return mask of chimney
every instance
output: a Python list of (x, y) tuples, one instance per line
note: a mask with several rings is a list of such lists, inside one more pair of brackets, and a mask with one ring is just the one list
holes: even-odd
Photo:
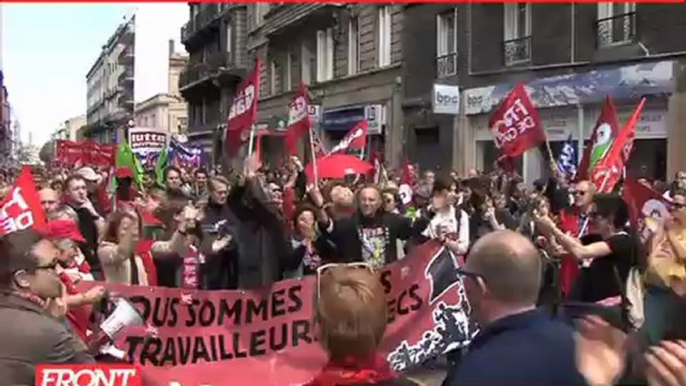
[(169, 42), (169, 57), (171, 57), (174, 55), (175, 51), (175, 41), (172, 39), (170, 39)]

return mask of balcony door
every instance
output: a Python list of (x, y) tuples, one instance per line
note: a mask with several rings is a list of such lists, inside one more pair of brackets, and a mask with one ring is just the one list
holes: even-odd
[(635, 19), (636, 3), (598, 3), (598, 20), (597, 24), (598, 42), (598, 48), (629, 43), (633, 41), (635, 34)]
[(530, 41), (531, 33), (531, 5), (527, 3), (508, 3), (503, 5), (504, 9), (504, 58), (506, 66), (527, 62), (531, 59)]

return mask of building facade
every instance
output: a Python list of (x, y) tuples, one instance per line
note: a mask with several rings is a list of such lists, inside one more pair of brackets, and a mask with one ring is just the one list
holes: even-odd
[[(403, 54), (401, 40), (403, 21), (403, 6), (395, 4), (330, 4), (252, 3), (248, 5), (248, 48), (251, 58), (260, 57), (262, 62), (259, 104), (259, 127), (275, 134), (284, 129), (293, 92), (302, 84), (308, 85), (311, 103), (317, 106), (316, 128), (325, 143), (336, 143), (359, 121), (367, 119), (369, 123), (368, 153), (373, 151), (384, 154), (387, 162), (397, 166), (403, 154), (401, 96), (401, 67)], [(277, 157), (283, 150), (282, 140), (277, 136), (265, 138), (262, 151)]]
[(96, 61), (86, 75), (87, 83), (87, 127), (83, 136), (105, 143), (116, 142), (124, 136), (129, 121), (133, 119), (134, 105), (135, 18), (135, 16), (121, 24), (103, 47)]
[(11, 106), (9, 101), (7, 88), (4, 84), (4, 75), (1, 69), (0, 72), (0, 154), (3, 158), (11, 156), (14, 143), (11, 114)]
[(182, 72), (186, 67), (188, 60), (188, 55), (175, 52), (174, 47), (175, 43), (172, 39), (169, 43), (169, 56), (168, 89), (166, 93), (161, 93), (153, 96), (142, 102), (136, 103), (135, 120), (137, 126), (152, 128), (163, 129), (173, 134), (184, 134), (187, 129), (187, 106), (179, 91), (179, 79)]
[[(618, 3), (584, 4), (473, 4), (456, 5), (411, 5), (406, 7), (404, 43), (405, 57), (404, 111), (407, 135), (416, 154), (426, 154), (422, 149), (441, 149), (441, 154), (451, 154), (440, 159), (440, 164), (455, 167), (464, 172), (471, 168), (489, 170), (497, 156), (488, 127), (488, 117), (515, 83), (523, 82), (539, 112), (554, 154), (560, 150), (562, 142), (571, 136), (581, 151), (591, 134), (605, 96), (611, 95), (617, 107), (620, 124), (624, 123), (642, 95), (648, 100), (637, 129), (637, 138), (628, 173), (662, 178), (685, 166), (686, 158), (680, 150), (686, 145), (680, 107), (686, 104), (683, 94), (685, 80), (681, 69), (686, 42), (672, 38), (686, 33), (686, 8), (678, 5)], [(462, 90), (459, 117), (436, 115), (431, 110), (433, 84), (459, 85)], [(523, 158), (521, 167), (529, 181), (544, 173), (545, 166), (537, 151), (530, 151)]]
[(189, 54), (189, 60), (178, 81), (179, 91), (187, 105), (188, 128), (186, 133), (189, 143), (201, 147), (206, 151), (210, 151), (217, 156), (221, 154), (218, 142), (224, 129), (229, 107), (236, 88), (244, 77), (248, 66), (248, 59), (246, 53), (246, 5), (242, 3), (189, 3), (190, 20), (182, 27), (181, 34), (182, 42)]

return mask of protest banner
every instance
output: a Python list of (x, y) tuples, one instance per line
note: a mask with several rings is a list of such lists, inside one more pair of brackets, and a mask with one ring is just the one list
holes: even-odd
[(45, 226), (46, 221), (35, 186), (31, 170), (29, 166), (24, 166), (14, 186), (0, 203), (0, 236), (19, 231), (33, 228), (37, 229), (41, 229)]
[(159, 155), (159, 154), (168, 144), (169, 139), (168, 134), (165, 130), (150, 128), (143, 128), (137, 127), (135, 128), (130, 128), (128, 132), (128, 142), (133, 152), (141, 161), (150, 159), (154, 162), (151, 157)]
[[(317, 342), (313, 325), (313, 308), (315, 277), (280, 281), (264, 291), (190, 291), (171, 288), (107, 285), (108, 289), (128, 298), (139, 310), (148, 324), (156, 330), (156, 337), (145, 339), (143, 328), (130, 328), (116, 345), (129, 353), (135, 364), (141, 365), (145, 385), (154, 386), (191, 386), (210, 385), (235, 386), (302, 384), (317, 374), (326, 361), (326, 355)], [(455, 274), (459, 260), (438, 243), (430, 242), (417, 248), (405, 258), (377, 272), (387, 295), (388, 309), (388, 328), (380, 350), (394, 369), (401, 372), (448, 350), (466, 344), (476, 331), (467, 318), (468, 308), (462, 283)]]
[(114, 157), (116, 150), (116, 144), (103, 144), (90, 140), (79, 141), (59, 140), (56, 143), (55, 161), (64, 165), (84, 165), (109, 168), (114, 165)]
[(224, 147), (227, 155), (234, 156), (243, 145), (250, 140), (251, 127), (256, 123), (258, 111), (258, 100), (260, 93), (260, 76), (261, 62), (258, 56), (255, 62), (254, 70), (245, 78), (243, 82), (238, 88), (229, 110), (229, 114), (227, 120), (227, 126), (224, 135)]

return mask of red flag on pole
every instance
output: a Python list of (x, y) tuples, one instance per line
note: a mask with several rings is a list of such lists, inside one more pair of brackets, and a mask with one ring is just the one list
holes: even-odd
[(224, 139), (224, 146), (226, 151), (229, 156), (235, 155), (249, 139), (251, 128), (255, 123), (257, 119), (257, 102), (259, 94), (261, 62), (259, 58), (257, 58), (253, 72), (248, 76), (237, 90), (236, 95), (231, 106), (228, 118)]
[(351, 150), (364, 150), (366, 147), (368, 131), (368, 122), (364, 120), (357, 123), (334, 148), (331, 149), (329, 155), (340, 153), (344, 154)]
[(628, 121), (619, 133), (617, 137), (612, 143), (607, 153), (598, 163), (594, 168), (591, 176), (591, 180), (598, 188), (598, 192), (602, 193), (611, 192), (616, 184), (620, 179), (622, 175), (623, 169), (632, 149), (635, 135), (635, 126), (639, 119), (646, 101), (645, 98), (643, 98)]
[(625, 183), (622, 193), (623, 200), (626, 202), (629, 212), (631, 224), (632, 228), (638, 230), (642, 240), (645, 242), (652, 233), (662, 226), (665, 220), (670, 217), (669, 210), (671, 203), (660, 194), (654, 190), (632, 179), (628, 179)]
[(46, 220), (41, 206), (40, 201), (33, 179), (30, 167), (24, 165), (14, 187), (8, 192), (6, 198), (0, 202), (0, 235), (5, 235), (17, 231), (34, 228), (39, 230), (44, 228), (46, 224)]
[(491, 116), (489, 122), (489, 127), (494, 136), (495, 145), (499, 149), (501, 156), (512, 158), (518, 157), (529, 149), (536, 147), (541, 143), (546, 141), (546, 137), (542, 127), (540, 121), (537, 111), (533, 106), (522, 83), (518, 83), (505, 98), (499, 107)]
[(589, 145), (585, 147), (578, 169), (576, 181), (587, 180), (592, 173), (591, 171), (608, 150), (612, 140), (617, 137), (619, 130), (617, 119), (616, 110), (611, 98), (607, 96), (600, 115), (590, 138)]
[(293, 101), (289, 106), (289, 114), (287, 130), (285, 141), (286, 148), (291, 155), (297, 155), (297, 141), (307, 133), (311, 125), (308, 109), (309, 104), (308, 99), (307, 87), (305, 84), (301, 84), (300, 88), (293, 97)]

